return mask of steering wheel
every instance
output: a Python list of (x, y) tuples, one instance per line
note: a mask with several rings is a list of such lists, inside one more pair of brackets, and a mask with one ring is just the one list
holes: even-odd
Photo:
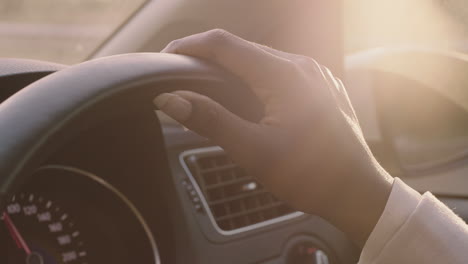
[(60, 146), (86, 128), (94, 125), (105, 119), (115, 117), (133, 108), (145, 107), (153, 111), (152, 99), (160, 93), (184, 89), (198, 92), (213, 98), (241, 117), (251, 120), (260, 119), (263, 109), (254, 96), (239, 79), (218, 67), (195, 58), (180, 55), (152, 53), (135, 53), (114, 56), (93, 60), (63, 69), (29, 85), (0, 104), (0, 126), (2, 131), (0, 141), (0, 206), (4, 206), (6, 197), (14, 192), (25, 179)]

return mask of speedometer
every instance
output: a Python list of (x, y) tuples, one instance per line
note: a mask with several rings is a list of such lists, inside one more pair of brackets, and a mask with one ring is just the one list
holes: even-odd
[(57, 165), (44, 167), (35, 172), (17, 193), (12, 195), (4, 208), (0, 209), (0, 264), (85, 264), (108, 263), (118, 264), (139, 263), (147, 263), (160, 264), (159, 254), (153, 234), (142, 215), (125, 195), (109, 183), (93, 174), (79, 169)]
[(7, 239), (7, 264), (19, 263), (36, 264), (83, 263), (88, 263), (87, 258), (88, 253), (85, 242), (82, 238), (78, 223), (75, 222), (71, 214), (63, 209), (59, 203), (42, 196), (37, 195), (33, 193), (19, 193), (11, 198), (2, 215), (4, 227), (9, 235), (10, 239)]

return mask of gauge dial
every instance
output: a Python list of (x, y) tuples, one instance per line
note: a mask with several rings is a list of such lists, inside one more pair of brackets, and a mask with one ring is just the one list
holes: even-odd
[(12, 196), (5, 210), (2, 214), (2, 227), (7, 235), (7, 264), (17, 264), (21, 263), (32, 264), (52, 264), (73, 263), (88, 264), (88, 253), (85, 242), (83, 241), (79, 226), (74, 220), (71, 213), (67, 212), (58, 202), (51, 200), (46, 197), (32, 193), (21, 193)]
[(125, 195), (109, 183), (93, 174), (76, 168), (50, 165), (39, 169), (21, 186), (20, 190), (7, 201), (6, 207), (0, 209), (0, 264), (85, 264), (108, 263), (118, 264), (137, 263), (160, 263), (158, 250), (152, 233), (141, 214)]

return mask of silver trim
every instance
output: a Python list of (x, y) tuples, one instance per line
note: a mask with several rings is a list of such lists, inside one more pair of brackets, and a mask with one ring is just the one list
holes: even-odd
[(67, 166), (59, 165), (49, 165), (38, 168), (38, 172), (40, 170), (52, 169), (63, 170), (76, 173), (83, 176), (87, 177), (92, 180), (96, 182), (116, 195), (130, 210), (135, 216), (142, 226), (145, 232), (153, 250), (155, 264), (161, 264), (160, 257), (156, 241), (150, 229), (142, 215), (129, 199), (125, 195), (112, 185), (106, 181), (91, 173), (77, 168)]
[(241, 233), (250, 231), (267, 226), (272, 225), (277, 223), (291, 220), (299, 217), (304, 215), (304, 213), (299, 211), (291, 213), (286, 215), (261, 222), (251, 225), (227, 231), (220, 228), (217, 223), (205, 198), (197, 182), (188, 167), (185, 161), (185, 157), (196, 154), (216, 152), (225, 152), (222, 148), (217, 146), (208, 147), (200, 148), (184, 151), (179, 155), (179, 160), (189, 179), (199, 196), (203, 206), (204, 207), (208, 217), (212, 223), (216, 231), (222, 235), (227, 236), (235, 235)]

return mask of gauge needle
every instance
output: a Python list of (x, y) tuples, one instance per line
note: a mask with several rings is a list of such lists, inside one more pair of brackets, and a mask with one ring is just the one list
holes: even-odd
[(18, 247), (23, 249), (27, 255), (31, 255), (31, 251), (29, 247), (16, 227), (10, 217), (6, 212), (3, 212), (3, 219), (12, 237), (16, 243)]

